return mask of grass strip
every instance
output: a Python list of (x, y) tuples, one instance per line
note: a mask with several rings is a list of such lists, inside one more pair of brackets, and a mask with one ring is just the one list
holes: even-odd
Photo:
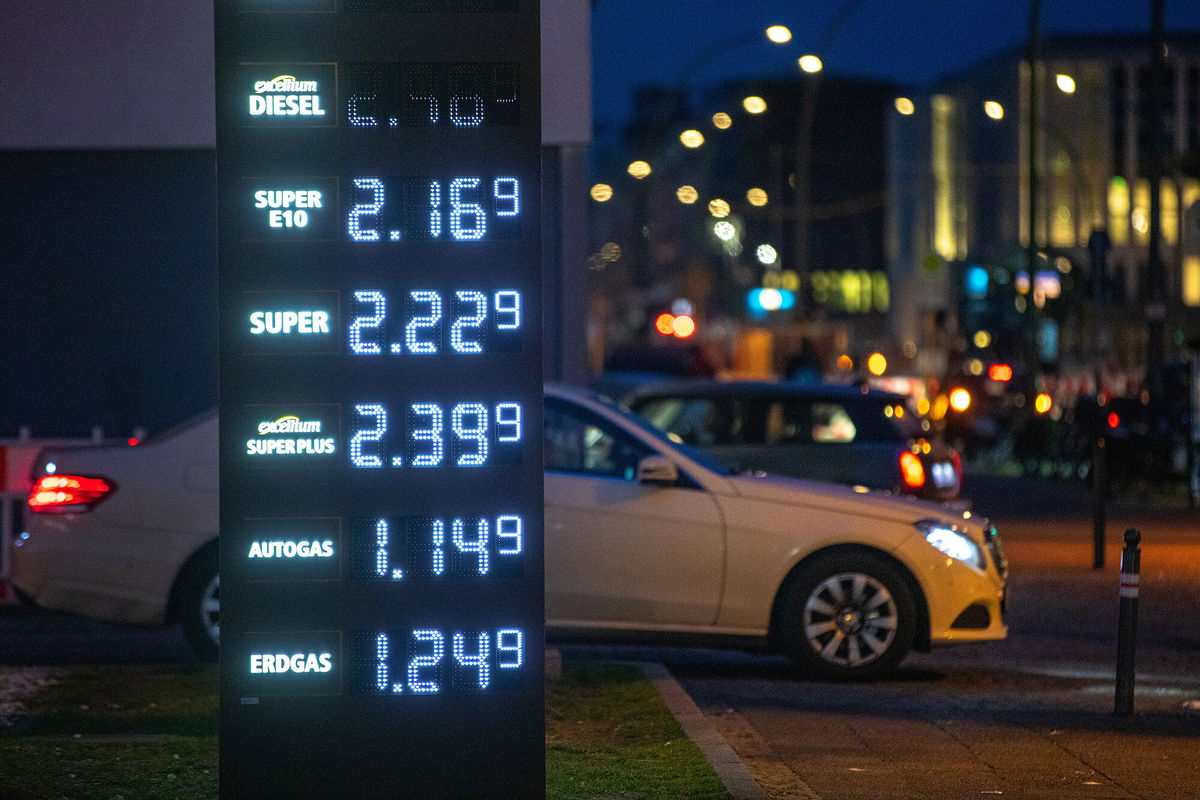
[[(135, 800), (210, 800), (217, 796), (217, 673), (212, 666), (73, 667), (26, 702), (30, 714), (14, 728), (0, 731), (0, 798), (7, 800)], [(547, 690), (547, 795), (550, 800), (727, 800), (727, 793), (694, 744), (686, 737), (640, 669), (625, 665), (572, 665)]]

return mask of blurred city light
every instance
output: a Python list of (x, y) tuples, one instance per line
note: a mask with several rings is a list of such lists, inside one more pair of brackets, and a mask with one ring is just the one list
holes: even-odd
[(722, 130), (727, 129), (732, 126), (732, 118), (727, 112), (717, 112), (712, 117), (712, 122), (715, 127)]
[(696, 189), (689, 185), (683, 185), (678, 188), (676, 192), (677, 197), (681, 203), (688, 204), (694, 204), (698, 199), (698, 193)]
[(985, 114), (990, 118), (995, 120), (999, 120), (1003, 119), (1005, 112), (1003, 107), (998, 101), (988, 100), (983, 105)]
[(613, 190), (610, 185), (603, 183), (597, 183), (590, 189), (590, 195), (593, 200), (597, 202), (607, 202), (613, 195)]
[(783, 25), (773, 25), (766, 28), (765, 32), (768, 39), (772, 42), (778, 44), (783, 44), (789, 42), (792, 38), (792, 33), (789, 28)]
[(781, 275), (781, 284), (782, 288), (794, 291), (798, 291), (800, 287), (800, 283), (799, 274), (793, 270), (784, 270)]
[(1110, 429), (1115, 429), (1119, 427), (1121, 422), (1120, 416), (1114, 412), (1110, 412), (1107, 418), (1107, 424)]
[(766, 111), (767, 107), (766, 101), (762, 98), (758, 96), (749, 96), (743, 99), (743, 107), (749, 114), (760, 114)]
[(682, 144), (686, 147), (693, 149), (702, 146), (705, 140), (701, 132), (694, 129), (690, 129), (682, 132), (679, 137)]
[(674, 331), (674, 322), (675, 318), (673, 314), (667, 313), (662, 313), (655, 319), (655, 328), (661, 334), (667, 336), (673, 335)]
[(870, 373), (877, 376), (883, 375), (887, 368), (887, 360), (881, 353), (875, 352), (870, 355), (867, 360), (867, 368)]
[(651, 174), (651, 167), (646, 161), (638, 160), (633, 162), (628, 166), (627, 170), (630, 175), (636, 179), (640, 180)]
[(767, 311), (785, 310), (795, 307), (795, 295), (791, 291), (769, 287), (761, 287), (750, 290), (747, 294), (747, 305), (752, 315), (762, 317)]
[(720, 198), (715, 198), (708, 203), (708, 210), (712, 216), (720, 219), (728, 216), (731, 212), (731, 208), (728, 202)]
[(801, 70), (810, 74), (816, 73), (821, 71), (823, 67), (822, 61), (817, 55), (807, 54), (798, 58), (798, 64)]
[(1037, 413), (1044, 414), (1050, 411), (1053, 405), (1052, 398), (1047, 393), (1039, 393), (1034, 400), (1034, 408)]
[(727, 242), (733, 239), (736, 235), (736, 230), (733, 224), (727, 221), (723, 220), (715, 223), (713, 227), (714, 234), (721, 240)]
[(928, 398), (922, 397), (917, 400), (917, 411), (919, 415), (924, 416), (930, 412), (931, 404)]
[(687, 338), (693, 335), (696, 330), (696, 324), (694, 319), (689, 315), (684, 314), (674, 317), (672, 324), (673, 334), (678, 338)]
[(911, 115), (915, 113), (915, 105), (912, 100), (906, 97), (899, 97), (895, 99), (894, 104), (896, 111), (902, 115)]
[(764, 288), (758, 291), (758, 304), (765, 310), (770, 311), (779, 310), (782, 306), (783, 302), (780, 290), (773, 288)]
[(689, 315), (693, 314), (693, 307), (691, 302), (686, 298), (678, 298), (672, 302), (671, 312), (676, 315)]
[(1063, 93), (1071, 94), (1076, 91), (1076, 82), (1070, 75), (1064, 74), (1056, 74), (1056, 85)]
[(965, 274), (965, 287), (968, 295), (974, 298), (981, 298), (986, 297), (989, 288), (990, 278), (988, 270), (984, 267), (979, 265), (972, 265), (967, 270)]
[(973, 343), (977, 349), (984, 349), (988, 347), (992, 340), (991, 334), (985, 330), (978, 330), (973, 336)]
[(752, 188), (746, 192), (747, 201), (752, 205), (758, 207), (765, 206), (768, 202), (768, 196), (765, 190), (758, 188)]
[(847, 354), (841, 354), (837, 360), (837, 366), (839, 370), (845, 371), (849, 371), (853, 369), (854, 365), (853, 359)]
[(772, 265), (776, 263), (778, 259), (778, 254), (775, 248), (769, 244), (761, 244), (756, 249), (756, 256), (758, 261), (764, 265)]
[(1010, 365), (1002, 363), (995, 363), (990, 366), (988, 370), (988, 377), (995, 382), (1007, 382), (1011, 380), (1013, 376), (1013, 371)]
[(970, 407), (972, 398), (969, 392), (963, 388), (956, 388), (949, 394), (949, 404), (951, 408), (958, 412), (964, 412)]
[(968, 370), (971, 375), (979, 376), (984, 372), (984, 365), (980, 359), (972, 359), (968, 365)]

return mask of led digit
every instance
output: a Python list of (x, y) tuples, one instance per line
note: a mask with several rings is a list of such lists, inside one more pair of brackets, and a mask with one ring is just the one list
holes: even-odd
[(433, 575), (440, 576), (444, 574), (445, 570), (445, 524), (443, 520), (439, 519), (433, 520), (431, 535), (432, 555), (432, 563), (431, 570)]
[(521, 408), (518, 403), (501, 403), (496, 406), (496, 439), (501, 442), (516, 442), (522, 439), (522, 421)]
[(490, 684), (490, 668), (488, 663), (490, 647), (488, 633), (480, 632), (477, 636), (477, 646), (475, 655), (467, 655), (465, 651), (466, 636), (460, 632), (454, 632), (452, 639), (452, 649), (455, 661), (461, 666), (477, 669), (477, 677), (476, 681), (479, 689), (486, 690)]
[(353, 206), (348, 215), (347, 227), (350, 238), (355, 241), (378, 241), (381, 237), (377, 228), (363, 228), (361, 224), (361, 218), (365, 216), (378, 216), (385, 204), (385, 193), (383, 181), (377, 178), (354, 178), (353, 183), (356, 188), (370, 191), (372, 199), (370, 203), (360, 203)]
[(486, 295), (477, 291), (456, 291), (456, 297), (460, 302), (473, 304), (475, 308), (475, 313), (457, 317), (451, 327), (450, 339), (453, 350), (459, 353), (482, 353), (484, 348), (478, 340), (463, 340), (463, 328), (481, 328), (487, 316), (488, 299)]
[(519, 291), (506, 290), (496, 292), (494, 298), (495, 325), (498, 330), (512, 330), (519, 329), (521, 320), (521, 300)]
[(436, 467), (442, 464), (444, 456), (444, 426), (442, 409), (435, 404), (423, 403), (418, 403), (411, 406), (410, 420), (416, 417), (427, 417), (430, 421), (429, 426), (424, 428), (413, 428), (409, 434), (415, 451), (417, 442), (428, 442), (431, 446), (428, 452), (417, 454), (410, 459), (413, 467)]
[(441, 662), (444, 655), (444, 637), (440, 631), (429, 629), (418, 629), (412, 631), (412, 639), (418, 642), (430, 642), (433, 646), (431, 654), (423, 656), (416, 656), (409, 663), (407, 670), (408, 688), (415, 693), (422, 694), (435, 694), (440, 692), (440, 686), (435, 680), (422, 680), (420, 670), (435, 667)]
[(498, 666), (502, 669), (518, 669), (524, 664), (524, 639), (523, 632), (518, 629), (502, 629), (497, 631), (496, 640), (496, 648), (498, 652)]
[(496, 535), (499, 540), (509, 540), (509, 544), (498, 547), (496, 552), (501, 555), (517, 555), (523, 552), (523, 521), (520, 516), (512, 515), (505, 515), (497, 518), (496, 527)]
[[(519, 189), (519, 180), (514, 177), (500, 177), (493, 180), (494, 213), (500, 217), (514, 217), (518, 215), (520, 210)], [(501, 206), (501, 201), (507, 201), (507, 208)]]
[[(487, 438), (488, 418), (488, 410), (484, 405), (475, 403), (460, 403), (453, 407), (451, 417), (452, 430), (458, 439), (465, 442), (475, 442), (475, 453), (463, 453), (459, 455), (456, 462), (458, 466), (481, 466), (486, 463), (489, 451)], [(467, 425), (469, 418), (475, 421), (474, 425)]]
[(383, 460), (381, 455), (375, 454), (368, 455), (363, 453), (363, 443), (368, 442), (380, 442), (386, 434), (388, 426), (386, 409), (382, 405), (376, 404), (357, 404), (354, 409), (360, 417), (375, 417), (375, 423), (372, 428), (356, 430), (349, 441), (349, 455), (352, 466), (359, 468), (378, 468), (383, 466)]
[[(376, 672), (375, 683), (376, 689), (381, 692), (386, 692), (389, 687), (390, 677), (389, 662), (389, 639), (386, 634), (381, 633), (376, 636), (375, 643)], [(396, 690), (400, 691), (400, 684), (396, 684)]]
[(386, 316), (386, 300), (382, 292), (372, 291), (356, 291), (353, 296), (358, 303), (369, 304), (373, 307), (373, 313), (367, 316), (359, 316), (350, 324), (348, 334), (351, 352), (357, 354), (378, 354), (382, 352), (381, 344), (377, 341), (363, 341), (363, 329), (379, 329), (382, 325)]
[[(480, 240), (486, 235), (487, 225), (483, 207), (476, 203), (462, 203), (462, 189), (476, 189), (480, 184), (480, 179), (476, 177), (461, 177), (452, 179), (450, 187), (450, 225), (451, 237), (456, 240)], [(464, 226), (464, 217), (472, 217), (475, 223), (469, 227)]]
[(479, 575), (483, 576), (488, 574), (490, 566), (489, 551), (488, 553), (490, 528), (487, 519), (478, 519), (476, 527), (476, 537), (472, 541), (466, 538), (467, 523), (461, 518), (455, 518), (452, 523), (452, 540), (457, 550), (462, 553), (470, 553), (475, 555), (477, 559), (476, 570)]
[(378, 121), (375, 116), (360, 113), (360, 103), (372, 101), (378, 99), (374, 95), (368, 95), (354, 94), (349, 97), (347, 103), (347, 120), (352, 127), (374, 127), (378, 126)]
[(442, 191), (440, 181), (429, 181), (428, 188), (429, 217), (428, 230), (429, 238), (436, 239), (441, 236), (442, 228)]
[(419, 333), (422, 329), (432, 329), (436, 331), (442, 319), (442, 298), (437, 292), (427, 291), (411, 291), (410, 296), (410, 308), (417, 304), (426, 304), (429, 308), (429, 313), (425, 315), (414, 315), (405, 326), (405, 344), (409, 352), (420, 354), (436, 354), (439, 348), (438, 342), (420, 338)]

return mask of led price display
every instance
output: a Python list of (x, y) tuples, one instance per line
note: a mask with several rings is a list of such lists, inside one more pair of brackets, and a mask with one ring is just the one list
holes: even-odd
[(353, 579), (395, 581), (422, 578), (450, 579), (457, 578), (513, 577), (522, 574), (526, 533), (524, 519), (520, 514), (501, 514), (494, 516), (439, 516), (396, 518), (361, 518), (350, 521), (351, 551), (351, 575)]
[(344, 68), (343, 95), (346, 99), (344, 117), (350, 127), (361, 129), (392, 128), (408, 126), (437, 126), (449, 128), (477, 128), (496, 125), (511, 126), (519, 122), (519, 73), (517, 64), (351, 64)]
[(481, 291), (477, 289), (461, 289), (456, 291), (416, 290), (387, 293), (376, 290), (358, 290), (351, 293), (352, 305), (348, 312), (347, 342), (350, 353), (357, 355), (479, 355), (491, 352), (508, 352), (519, 348), (523, 314), (521, 292), (517, 290)]
[(537, 0), (216, 0), (221, 421), (220, 503), (221, 787), (223, 798), (370, 798), (535, 800), (544, 796), (542, 451), (539, 18)]
[(428, 696), (451, 692), (475, 693), (501, 690), (519, 686), (526, 670), (526, 634), (521, 628), (507, 627), (493, 630), (448, 630), (433, 628), (419, 628), (402, 631), (356, 633), (353, 648), (352, 678), (353, 690), (361, 693), (416, 696)]
[(516, 237), (520, 235), (521, 183), (519, 178), (510, 176), (496, 177), (462, 176), (446, 178), (402, 178), (358, 177), (351, 179), (350, 203), (346, 216), (346, 236), (355, 242), (406, 242), (414, 239), (465, 242)]
[(349, 426), (348, 456), (350, 466), (361, 469), (389, 467), (433, 468), (449, 466), (475, 468), (520, 462), (523, 442), (522, 404), (513, 402), (490, 405), (478, 402), (464, 402), (449, 404), (423, 402), (401, 405), (402, 414), (389, 413), (389, 408), (381, 403), (357, 403), (353, 405), (354, 417)]

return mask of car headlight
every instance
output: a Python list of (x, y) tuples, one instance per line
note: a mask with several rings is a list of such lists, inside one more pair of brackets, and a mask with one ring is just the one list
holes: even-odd
[(951, 558), (959, 560), (981, 569), (985, 567), (982, 551), (978, 544), (951, 525), (935, 520), (921, 520), (914, 525), (923, 534), (930, 545)]

